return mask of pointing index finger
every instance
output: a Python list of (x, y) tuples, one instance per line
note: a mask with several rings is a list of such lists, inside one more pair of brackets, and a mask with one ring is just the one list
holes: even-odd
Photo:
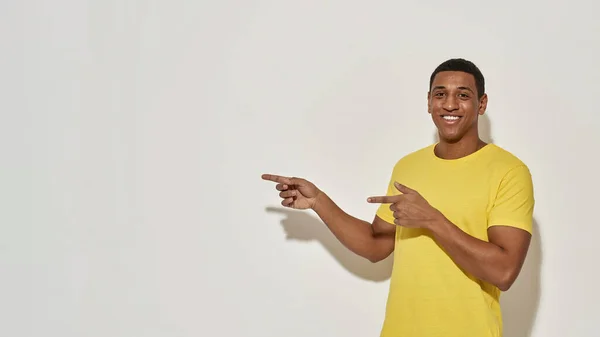
[(280, 176), (271, 174), (263, 174), (262, 177), (263, 180), (267, 180), (283, 184), (291, 185), (292, 183), (290, 178)]
[(367, 198), (368, 203), (380, 203), (384, 204), (388, 203), (392, 203), (396, 202), (397, 197), (395, 196), (376, 196)]

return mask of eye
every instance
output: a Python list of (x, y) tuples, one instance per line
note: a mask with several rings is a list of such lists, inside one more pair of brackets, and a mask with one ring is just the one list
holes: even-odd
[(471, 97), (469, 95), (465, 93), (461, 93), (460, 95), (459, 93), (459, 97), (463, 98), (467, 98)]
[(435, 97), (443, 97), (444, 93), (440, 92), (439, 92), (435, 94)]

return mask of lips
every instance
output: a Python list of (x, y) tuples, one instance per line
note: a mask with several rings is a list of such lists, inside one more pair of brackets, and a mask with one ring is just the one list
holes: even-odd
[(451, 115), (441, 115), (441, 117), (446, 123), (453, 124), (458, 122), (462, 117), (463, 116)]

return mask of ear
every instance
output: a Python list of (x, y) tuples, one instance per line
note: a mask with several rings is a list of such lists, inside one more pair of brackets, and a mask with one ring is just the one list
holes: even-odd
[(478, 113), (479, 115), (483, 115), (486, 111), (487, 108), (488, 98), (487, 94), (484, 94), (480, 100)]
[(431, 114), (431, 94), (429, 91), (427, 94), (427, 105), (428, 113)]

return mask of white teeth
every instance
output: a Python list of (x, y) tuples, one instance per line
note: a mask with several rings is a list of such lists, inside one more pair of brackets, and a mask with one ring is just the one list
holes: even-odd
[(457, 116), (444, 116), (443, 118), (446, 120), (457, 120), (460, 118)]

